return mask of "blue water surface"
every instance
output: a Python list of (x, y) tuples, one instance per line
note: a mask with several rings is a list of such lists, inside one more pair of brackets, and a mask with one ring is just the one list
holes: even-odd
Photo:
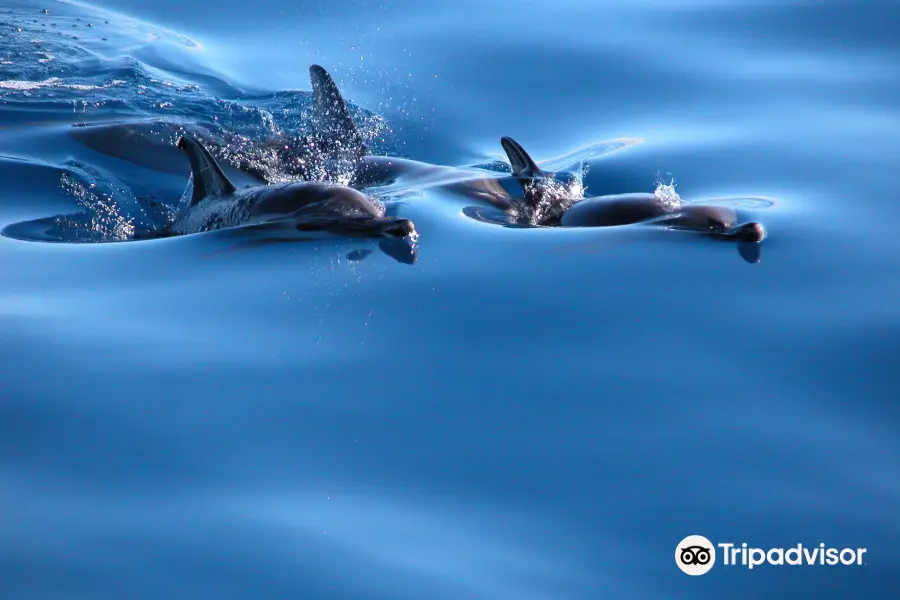
[[(460, 200), (422, 189), (391, 199), (421, 232), (416, 264), (398, 263), (366, 239), (274, 244), (227, 232), (127, 243), (46, 243), (0, 236), (0, 599), (237, 599), (254, 598), (438, 600), (812, 598), (890, 599), (900, 591), (900, 198), (900, 8), (895, 0), (522, 0), (110, 1), (100, 3), (6, 0), (0, 8), (0, 227), (56, 215), (93, 214), (66, 225), (86, 241), (109, 241), (149, 218), (148, 206), (176, 205), (187, 181), (188, 165), (159, 155), (118, 158), (124, 142), (93, 148), (72, 136), (73, 125), (138, 117), (243, 136), (249, 144), (270, 132), (302, 130), (309, 99), (308, 65), (318, 63), (331, 71), (377, 152), (446, 165), (482, 164), (502, 157), (499, 136), (513, 135), (540, 161), (622, 137), (628, 147), (591, 159), (587, 183), (596, 193), (647, 192), (673, 179), (682, 198), (767, 197), (775, 204), (751, 215), (768, 229), (759, 264), (746, 263), (731, 243), (642, 227), (567, 230), (505, 228), (467, 218)], [(705, 577), (686, 577), (672, 561), (677, 543), (689, 534), (762, 548), (820, 545), (868, 549), (862, 566), (714, 567)], [(356, 249), (374, 251), (358, 263), (346, 257)]]

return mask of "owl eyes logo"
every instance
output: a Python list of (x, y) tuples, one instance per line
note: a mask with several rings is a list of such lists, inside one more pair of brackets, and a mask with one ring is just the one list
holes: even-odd
[(686, 565), (705, 565), (711, 560), (711, 548), (707, 548), (700, 546), (691, 546), (689, 547), (681, 548), (681, 554), (680, 561)]
[(675, 555), (676, 564), (685, 573), (693, 576), (706, 574), (715, 564), (715, 552), (714, 545), (706, 537), (695, 535), (691, 535), (682, 540), (676, 548)]

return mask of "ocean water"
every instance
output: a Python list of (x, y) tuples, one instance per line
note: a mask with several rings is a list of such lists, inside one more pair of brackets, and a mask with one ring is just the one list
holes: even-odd
[[(900, 585), (900, 198), (900, 7), (894, 0), (469, 1), (110, 1), (101, 3), (5, 0), (0, 8), (0, 227), (53, 218), (62, 243), (0, 235), (0, 599), (535, 599), (896, 598)], [(152, 224), (178, 203), (187, 183), (188, 164), (171, 145), (180, 130), (203, 129), (249, 157), (267, 135), (302, 132), (308, 123), (310, 65), (330, 70), (376, 152), (453, 167), (502, 160), (499, 137), (510, 134), (541, 161), (568, 154), (588, 159), (587, 189), (595, 194), (646, 192), (672, 182), (682, 199), (767, 198), (746, 212), (769, 230), (758, 263), (744, 261), (732, 243), (640, 226), (588, 229), (506, 228), (467, 217), (467, 198), (416, 185), (384, 193), (394, 212), (414, 220), (421, 237), (414, 264), (395, 260), (371, 240), (278, 241), (242, 230), (110, 244)], [(722, 558), (702, 577), (686, 577), (673, 561), (678, 543), (689, 534), (750, 547), (867, 548), (860, 566), (725, 566)], [(137, 120), (158, 145), (145, 149), (115, 127), (93, 142), (79, 136), (85, 124)]]

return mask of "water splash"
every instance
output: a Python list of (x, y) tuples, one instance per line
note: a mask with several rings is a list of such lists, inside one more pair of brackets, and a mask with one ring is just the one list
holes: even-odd
[[(236, 131), (218, 130), (219, 143), (212, 140), (202, 140), (210, 145), (210, 150), (217, 158), (234, 167), (249, 173), (269, 185), (299, 180), (325, 182), (348, 186), (356, 175), (361, 157), (355, 147), (345, 144), (339, 135), (329, 131), (312, 131), (312, 118), (308, 110), (292, 115), (284, 111), (285, 122), (280, 124), (274, 115), (265, 109), (256, 107), (258, 117), (262, 117), (261, 125)], [(355, 120), (359, 133), (370, 147), (384, 141), (391, 128), (383, 117), (356, 110)], [(253, 114), (253, 107), (247, 114)]]
[(659, 179), (654, 193), (662, 207), (668, 211), (675, 211), (682, 207), (682, 201), (676, 190), (676, 186), (674, 179), (670, 179), (669, 184)]
[(60, 187), (74, 197), (76, 201), (87, 212), (75, 215), (61, 215), (55, 218), (55, 225), (61, 237), (80, 242), (123, 241), (134, 235), (134, 224), (121, 214), (118, 203), (112, 196), (95, 193), (91, 185), (87, 186), (65, 173), (61, 176)]
[(77, 205), (84, 210), (80, 213), (61, 215), (54, 218), (54, 237), (67, 242), (110, 242), (130, 240), (137, 234), (150, 232), (166, 226), (174, 220), (174, 211), (148, 194), (137, 195), (129, 188), (111, 176), (91, 167), (73, 162), (69, 169), (60, 176), (60, 188), (73, 197)]
[(552, 224), (559, 220), (565, 212), (576, 202), (584, 198), (584, 186), (580, 177), (573, 176), (566, 181), (562, 181), (554, 178), (545, 178), (535, 179), (523, 185), (524, 195), (524, 201), (518, 203), (516, 210), (517, 220), (522, 221), (534, 226)]

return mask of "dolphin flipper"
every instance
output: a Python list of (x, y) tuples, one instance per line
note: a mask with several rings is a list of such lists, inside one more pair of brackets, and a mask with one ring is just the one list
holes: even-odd
[(312, 65), (309, 70), (313, 91), (313, 121), (316, 133), (335, 145), (337, 152), (342, 154), (349, 153), (359, 157), (367, 155), (369, 151), (354, 123), (344, 100), (336, 84), (328, 72), (322, 67), (318, 65)]
[(537, 164), (518, 142), (509, 137), (502, 137), (501, 143), (509, 159), (513, 175), (520, 177), (539, 178), (549, 176)]
[(195, 139), (185, 135), (177, 141), (176, 146), (187, 154), (191, 166), (193, 182), (193, 191), (189, 206), (194, 206), (204, 198), (211, 195), (224, 195), (233, 193), (236, 189), (230, 180), (225, 176), (217, 162), (205, 147)]

